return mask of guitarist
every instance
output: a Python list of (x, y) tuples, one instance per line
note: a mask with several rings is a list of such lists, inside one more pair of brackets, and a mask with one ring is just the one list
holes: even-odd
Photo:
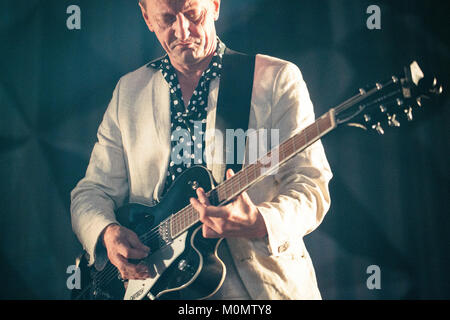
[[(214, 161), (205, 160), (195, 152), (178, 155), (190, 160), (175, 163), (173, 156), (178, 140), (170, 138), (177, 129), (188, 131), (194, 147), (205, 151), (210, 143), (204, 132), (214, 127), (216, 110), (225, 46), (216, 35), (215, 24), (219, 17), (220, 0), (140, 0), (139, 5), (149, 30), (154, 33), (167, 55), (122, 77), (117, 85), (98, 131), (98, 140), (94, 147), (86, 174), (71, 193), (71, 212), (73, 229), (96, 268), (101, 269), (108, 259), (117, 267), (123, 279), (144, 279), (153, 275), (145, 265), (131, 263), (128, 259), (144, 259), (149, 253), (149, 248), (140, 242), (136, 234), (118, 223), (113, 212), (127, 201), (149, 202), (153, 199), (158, 200), (181, 172), (193, 165), (201, 164), (209, 168), (218, 182), (233, 175), (232, 170), (228, 170), (225, 178)], [(320, 140), (292, 159), (275, 174), (269, 176), (225, 206), (217, 207), (210, 204), (203, 189), (197, 189), (197, 198), (190, 199), (192, 205), (199, 213), (204, 238), (225, 238), (223, 250), (220, 254), (227, 267), (225, 282), (212, 299), (320, 299), (314, 268), (302, 238), (320, 224), (330, 205), (328, 183), (332, 176)], [(283, 141), (314, 121), (314, 113), (306, 85), (298, 68), (289, 62), (263, 55), (256, 55), (248, 127), (255, 129), (274, 129), (279, 131), (279, 140)]]

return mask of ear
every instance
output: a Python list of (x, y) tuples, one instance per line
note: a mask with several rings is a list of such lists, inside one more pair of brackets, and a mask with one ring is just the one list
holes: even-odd
[(221, 1), (219, 0), (212, 0), (214, 12), (214, 21), (217, 21), (219, 19), (220, 9), (220, 5)]
[(139, 2), (139, 6), (141, 10), (142, 15), (146, 24), (148, 28), (151, 32), (154, 32), (154, 28), (149, 18), (147, 11), (145, 7), (141, 2)]

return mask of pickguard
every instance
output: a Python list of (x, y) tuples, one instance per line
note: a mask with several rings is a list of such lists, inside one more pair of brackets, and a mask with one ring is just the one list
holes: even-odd
[(175, 239), (171, 244), (160, 249), (150, 256), (146, 261), (149, 267), (154, 269), (156, 275), (154, 278), (150, 278), (143, 280), (129, 280), (128, 283), (127, 289), (124, 296), (124, 300), (140, 300), (145, 297), (164, 272), (184, 251), (186, 247), (186, 242), (188, 231), (187, 231)]

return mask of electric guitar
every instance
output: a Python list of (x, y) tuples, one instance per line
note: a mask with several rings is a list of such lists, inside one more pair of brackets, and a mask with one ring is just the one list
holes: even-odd
[(189, 197), (196, 197), (195, 190), (199, 187), (205, 189), (212, 205), (219, 206), (225, 204), (282, 166), (289, 160), (325, 135), (341, 125), (350, 125), (384, 134), (385, 128), (399, 127), (403, 120), (412, 121), (414, 109), (423, 107), (426, 100), (442, 93), (442, 88), (435, 78), (428, 82), (417, 63), (413, 61), (401, 77), (394, 76), (386, 83), (378, 83), (371, 89), (361, 89), (358, 94), (330, 110), (302, 131), (273, 148), (265, 157), (270, 157), (273, 152), (278, 152), (278, 163), (269, 165), (261, 159), (247, 166), (230, 178), (215, 187), (211, 172), (201, 166), (194, 166), (183, 172), (175, 181), (161, 201), (153, 206), (131, 203), (119, 209), (116, 213), (119, 222), (137, 233), (141, 241), (150, 248), (150, 255), (140, 263), (146, 263), (157, 275), (145, 280), (129, 280), (126, 289), (118, 271), (109, 261), (101, 271), (88, 267), (86, 253), (77, 258), (77, 264), (81, 271), (81, 288), (72, 290), (72, 299), (120, 299), (139, 300), (144, 298), (155, 299), (202, 299), (210, 297), (219, 290), (225, 278), (226, 267), (218, 255), (218, 249), (223, 239), (203, 239), (198, 214), (189, 203)]

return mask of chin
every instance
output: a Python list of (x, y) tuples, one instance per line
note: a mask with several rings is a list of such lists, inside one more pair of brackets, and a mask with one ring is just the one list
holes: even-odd
[(201, 55), (197, 54), (196, 52), (192, 52), (192, 51), (187, 50), (180, 55), (180, 59), (185, 63), (187, 64), (191, 64), (196, 63), (202, 60), (202, 59)]

